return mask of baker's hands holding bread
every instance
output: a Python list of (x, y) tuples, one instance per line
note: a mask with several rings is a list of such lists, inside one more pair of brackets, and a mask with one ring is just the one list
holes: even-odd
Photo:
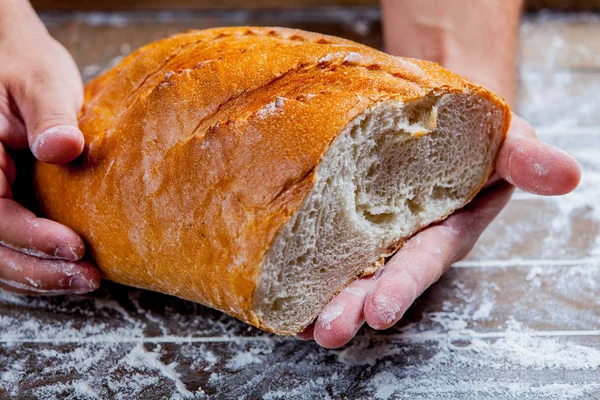
[(98, 270), (88, 263), (80, 260), (85, 250), (83, 241), (74, 231), (53, 221), (36, 217), (33, 213), (13, 200), (11, 188), (16, 176), (15, 165), (8, 152), (29, 147), (36, 158), (42, 161), (53, 163), (64, 163), (72, 160), (80, 154), (83, 148), (83, 137), (77, 126), (77, 113), (81, 106), (83, 98), (81, 78), (74, 62), (66, 50), (48, 34), (44, 26), (26, 0), (4, 0), (0, 6), (0, 57), (2, 64), (0, 71), (0, 287), (25, 294), (56, 294), (72, 292), (87, 292), (98, 287), (100, 279)]
[[(53, 294), (94, 290), (99, 285), (99, 273), (94, 266), (80, 260), (84, 253), (84, 244), (74, 231), (55, 222), (38, 218), (13, 200), (10, 186), (15, 178), (15, 167), (6, 150), (29, 148), (39, 160), (49, 163), (63, 163), (75, 159), (83, 149), (83, 137), (77, 126), (77, 114), (82, 102), (82, 86), (76, 67), (66, 51), (50, 37), (26, 0), (4, 0), (0, 6), (0, 57), (7, 61), (0, 71), (0, 287), (31, 294)], [(398, 321), (413, 301), (453, 263), (466, 255), (481, 233), (507, 202), (514, 186), (530, 192), (545, 195), (564, 194), (574, 189), (580, 178), (579, 166), (571, 156), (537, 140), (531, 126), (514, 116), (506, 141), (500, 150), (495, 173), (483, 191), (469, 204), (445, 220), (418, 233), (376, 275), (357, 280), (336, 296), (302, 337), (312, 338), (325, 347), (338, 347), (350, 340), (365, 322), (377, 329), (388, 328)], [(487, 2), (428, 0), (418, 1), (384, 0), (384, 19), (394, 21), (385, 25), (388, 51), (401, 55), (434, 60), (477, 82), (496, 90), (511, 102), (514, 97), (514, 56), (519, 0), (496, 0)], [(53, 208), (64, 206), (63, 178), (55, 185), (57, 175), (48, 172), (44, 178), (53, 189)], [(243, 295), (239, 304), (229, 309), (246, 321), (248, 308)], [(218, 291), (211, 295), (226, 309)], [(72, 189), (71, 194), (86, 194), (88, 189)], [(180, 296), (194, 299), (194, 290)], [(394, 42), (395, 37), (411, 39)], [(150, 52), (150, 59), (161, 55)], [(98, 221), (90, 216), (88, 223)], [(472, 40), (480, 35), (484, 40)]]

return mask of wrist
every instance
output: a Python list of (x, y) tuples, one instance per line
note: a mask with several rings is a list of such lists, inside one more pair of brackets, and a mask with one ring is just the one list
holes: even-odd
[(19, 32), (35, 32), (42, 31), (46, 33), (48, 32), (28, 0), (0, 0), (0, 33), (3, 36), (7, 36)]
[(474, 49), (459, 42), (449, 39), (441, 45), (442, 49), (437, 59), (432, 59), (451, 71), (463, 76), (477, 84), (482, 85), (493, 91), (504, 98), (510, 106), (514, 105), (516, 96), (517, 82), (516, 50), (506, 48), (499, 46), (496, 51), (491, 52)]
[(510, 105), (514, 102), (516, 87), (516, 67), (515, 63), (521, 0), (491, 0), (487, 1), (455, 0), (451, 2), (440, 0), (382, 0), (382, 12), (386, 51), (396, 55), (433, 61), (479, 84), (485, 85), (505, 98)]

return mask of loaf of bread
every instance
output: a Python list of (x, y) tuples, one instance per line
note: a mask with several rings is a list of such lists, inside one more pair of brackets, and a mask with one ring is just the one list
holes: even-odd
[(79, 124), (87, 142), (82, 157), (67, 165), (37, 164), (35, 176), (41, 209), (46, 216), (72, 228), (86, 240), (88, 253), (108, 280), (174, 295), (210, 306), (272, 333), (295, 334), (311, 323), (331, 298), (357, 277), (373, 272), (412, 235), (471, 201), (488, 178), (510, 122), (509, 108), (498, 96), (430, 62), (394, 57), (348, 40), (291, 29), (238, 27), (186, 32), (148, 45), (127, 56), (119, 65), (87, 84)]

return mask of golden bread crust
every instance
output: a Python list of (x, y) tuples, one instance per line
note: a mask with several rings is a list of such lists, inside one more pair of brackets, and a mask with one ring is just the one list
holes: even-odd
[(147, 45), (124, 59), (121, 64), (86, 85), (84, 106), (79, 120), (86, 144), (83, 156), (67, 166), (36, 164), (37, 192), (45, 215), (74, 229), (87, 243), (90, 254), (107, 279), (137, 287), (164, 292), (211, 306), (259, 327), (263, 326), (252, 309), (252, 299), (265, 255), (281, 227), (300, 206), (315, 182), (315, 170), (332, 142), (353, 118), (377, 103), (390, 100), (410, 102), (431, 93), (473, 92), (502, 105), (508, 114), (508, 108), (495, 95), (429, 62), (393, 57), (354, 42), (318, 34), (283, 28), (236, 27), (187, 32)]

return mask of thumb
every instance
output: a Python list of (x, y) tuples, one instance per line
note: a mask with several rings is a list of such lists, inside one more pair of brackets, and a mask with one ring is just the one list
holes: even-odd
[(81, 154), (84, 144), (84, 139), (77, 122), (77, 114), (81, 104), (81, 94), (73, 93), (73, 84), (62, 83), (48, 72), (42, 72), (23, 83), (22, 87), (16, 87), (12, 93), (27, 128), (29, 146), (34, 156), (41, 161), (51, 163), (63, 163), (71, 161)]

